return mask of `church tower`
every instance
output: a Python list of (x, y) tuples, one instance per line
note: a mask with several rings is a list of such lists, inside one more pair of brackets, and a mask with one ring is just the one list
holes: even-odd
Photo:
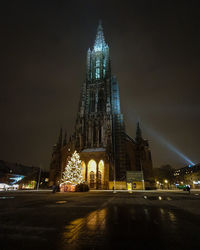
[(99, 22), (96, 38), (93, 48), (88, 50), (87, 56), (86, 79), (82, 86), (79, 110), (76, 122), (75, 131), (75, 146), (79, 151), (90, 150), (90, 151), (105, 150), (109, 156), (112, 163), (115, 167), (117, 180), (118, 179), (125, 177), (125, 165), (124, 140), (124, 126), (123, 117), (120, 110), (120, 100), (118, 84), (116, 78), (112, 76), (109, 50), (109, 46), (105, 41), (101, 22)]
[(66, 132), (62, 143), (62, 132), (61, 130), (58, 142), (55, 146), (53, 152), (50, 167), (50, 183), (62, 183), (62, 174), (70, 157), (75, 150), (79, 152), (82, 166), (82, 173), (83, 181), (89, 185), (91, 189), (112, 189), (114, 184), (113, 180), (118, 181), (119, 189), (126, 189), (126, 171), (143, 171), (146, 178), (151, 181), (152, 162), (150, 156), (150, 151), (148, 145), (148, 141), (143, 140), (141, 130), (138, 123), (136, 139), (133, 139), (126, 134), (123, 117), (120, 107), (120, 103), (119, 86), (116, 77), (112, 75), (109, 47), (105, 40), (101, 22), (99, 22), (95, 41), (93, 47), (88, 49), (87, 55), (85, 80), (82, 85), (79, 105), (74, 132), (70, 137), (68, 142)]

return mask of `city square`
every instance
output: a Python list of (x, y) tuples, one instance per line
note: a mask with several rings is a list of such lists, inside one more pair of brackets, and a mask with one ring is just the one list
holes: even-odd
[(88, 193), (58, 193), (54, 194), (50, 191), (20, 191), (0, 193), (0, 238), (2, 250), (11, 249), (90, 249), (161, 249), (198, 249), (200, 241), (199, 237), (200, 217), (200, 191), (193, 191), (189, 194), (183, 191), (137, 191), (130, 193), (126, 191), (118, 191), (114, 193), (110, 191), (91, 191)]
[(199, 231), (200, 227), (200, 97), (200, 76), (199, 71), (200, 59), (200, 19), (198, 1), (158, 0), (104, 0), (98, 1), (84, 0), (65, 1), (41, 0), (11, 0), (2, 2), (1, 57), (2, 65), (0, 79), (0, 250), (96, 250), (100, 249), (167, 250), (198, 250), (200, 245)]

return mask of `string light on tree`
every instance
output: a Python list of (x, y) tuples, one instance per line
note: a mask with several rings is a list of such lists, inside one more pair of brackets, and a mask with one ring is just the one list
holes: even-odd
[(81, 164), (80, 155), (75, 151), (72, 156), (71, 158), (68, 162), (63, 173), (63, 177), (62, 179), (63, 183), (72, 184), (80, 184), (83, 180), (81, 170)]

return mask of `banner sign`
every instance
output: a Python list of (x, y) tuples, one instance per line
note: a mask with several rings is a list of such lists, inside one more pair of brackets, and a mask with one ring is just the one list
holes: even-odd
[(143, 176), (143, 172), (141, 171), (126, 171), (127, 184), (128, 183), (132, 183), (130, 182), (138, 181), (140, 182), (144, 180)]

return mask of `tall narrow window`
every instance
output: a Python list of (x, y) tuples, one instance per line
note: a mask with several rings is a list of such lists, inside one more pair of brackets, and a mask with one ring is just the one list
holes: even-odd
[(102, 137), (101, 132), (101, 126), (99, 129), (99, 144), (101, 144), (101, 135)]
[(97, 110), (100, 111), (104, 111), (104, 93), (103, 89), (100, 89), (98, 92), (98, 101)]
[(100, 77), (100, 58), (97, 58), (96, 60), (96, 64), (95, 67), (96, 65), (95, 75), (96, 79), (99, 79)]
[(100, 77), (100, 68), (96, 68), (96, 79), (99, 79)]
[(89, 106), (89, 111), (91, 112), (95, 112), (95, 91), (93, 90), (90, 91)]
[(96, 127), (94, 125), (93, 132), (93, 143), (95, 146), (96, 142)]
[(104, 57), (103, 66), (103, 77), (105, 77), (106, 73), (106, 59)]
[(94, 186), (95, 176), (93, 171), (91, 171), (90, 174), (90, 187), (93, 188), (94, 188)]

